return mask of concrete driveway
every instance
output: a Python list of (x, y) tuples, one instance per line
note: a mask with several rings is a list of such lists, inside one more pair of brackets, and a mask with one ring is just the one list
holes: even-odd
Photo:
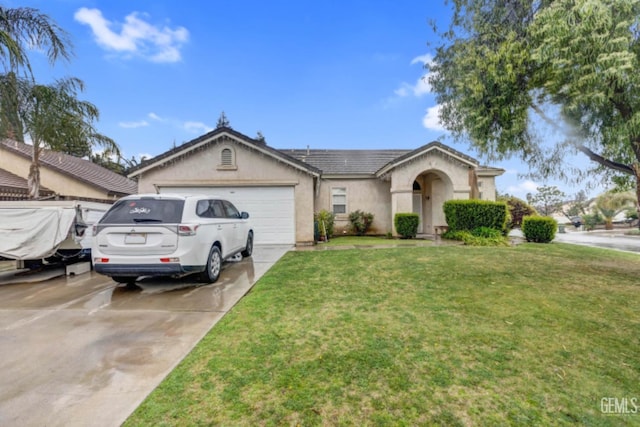
[(226, 264), (218, 283), (203, 286), (192, 279), (140, 281), (141, 289), (130, 289), (93, 272), (39, 282), (0, 285), (0, 426), (119, 426), (216, 323), (290, 247), (282, 246), (255, 246), (253, 257)]

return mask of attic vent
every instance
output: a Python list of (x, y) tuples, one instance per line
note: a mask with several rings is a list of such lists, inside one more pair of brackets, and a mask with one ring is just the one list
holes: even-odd
[(233, 166), (233, 153), (231, 149), (227, 148), (226, 148), (222, 150), (221, 155), (221, 165), (224, 166)]

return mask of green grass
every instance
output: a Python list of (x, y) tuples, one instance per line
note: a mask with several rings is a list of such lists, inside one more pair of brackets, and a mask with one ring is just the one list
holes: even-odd
[(640, 425), (640, 415), (604, 415), (599, 408), (602, 397), (640, 398), (640, 287), (639, 283), (640, 259), (639, 255), (560, 244), (523, 244), (516, 247), (492, 248), (457, 246), (400, 247), (391, 249), (301, 252), (291, 252), (278, 262), (131, 416), (126, 425), (447, 425), (588, 425), (601, 426)]
[(358, 246), (405, 246), (428, 245), (432, 243), (431, 241), (416, 239), (400, 239), (372, 236), (340, 236), (331, 238), (328, 242), (321, 242), (317, 244), (319, 247)]

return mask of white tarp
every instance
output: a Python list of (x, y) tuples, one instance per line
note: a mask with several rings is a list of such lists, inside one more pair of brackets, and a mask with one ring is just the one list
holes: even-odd
[(53, 255), (58, 247), (67, 237), (76, 215), (76, 210), (62, 207), (42, 207), (37, 209), (21, 208), (0, 209), (0, 256), (7, 258), (20, 260), (39, 259)]

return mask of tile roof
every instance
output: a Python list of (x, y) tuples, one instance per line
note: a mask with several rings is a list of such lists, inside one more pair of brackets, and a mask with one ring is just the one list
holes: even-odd
[[(114, 195), (122, 195), (135, 194), (137, 191), (137, 183), (127, 178), (88, 160), (83, 159), (63, 153), (45, 149), (43, 149), (40, 156), (41, 165), (59, 172), (72, 178)], [(5, 139), (0, 141), (2, 148), (29, 159), (32, 157), (33, 147), (27, 144)]]
[(392, 167), (422, 152), (437, 148), (463, 159), (470, 163), (478, 164), (478, 161), (439, 142), (435, 141), (415, 149), (355, 150), (332, 149), (328, 150), (312, 150), (290, 149), (281, 151), (308, 163), (321, 170), (324, 174), (335, 175), (367, 174), (371, 175), (375, 174), (385, 166)]
[(479, 162), (471, 157), (437, 141), (432, 142), (416, 149), (388, 149), (366, 150), (332, 149), (276, 149), (227, 127), (221, 127), (152, 158), (144, 161), (129, 171), (129, 176), (136, 176), (145, 170), (150, 169), (169, 161), (176, 156), (190, 151), (225, 134), (280, 159), (285, 160), (314, 174), (331, 175), (374, 175), (382, 170), (387, 171), (415, 157), (432, 150), (438, 150), (446, 155), (450, 155), (467, 164), (478, 166)]
[(366, 174), (371, 175), (384, 166), (395, 159), (411, 151), (411, 150), (394, 149), (382, 150), (353, 150), (331, 149), (283, 149), (278, 150), (311, 165), (328, 175), (337, 175)]
[(3, 169), (0, 169), (0, 186), (5, 187), (19, 189), (28, 189), (28, 184), (27, 179), (21, 177)]
[[(0, 169), (0, 199), (4, 200), (8, 198), (14, 199), (15, 198), (26, 198), (28, 195), (28, 180), (3, 169)], [(53, 195), (53, 191), (41, 185), (40, 192), (42, 197), (47, 197)]]

